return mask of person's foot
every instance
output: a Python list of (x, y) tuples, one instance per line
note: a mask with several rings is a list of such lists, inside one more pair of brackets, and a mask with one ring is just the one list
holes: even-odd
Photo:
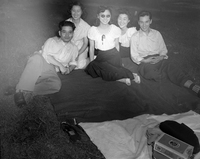
[(134, 79), (132, 80), (139, 84), (141, 81), (140, 77), (137, 73), (133, 73)]
[(197, 94), (197, 95), (200, 99), (200, 86), (194, 83), (193, 81), (189, 80), (185, 82), (184, 86), (187, 88), (188, 88)]
[(125, 78), (117, 80), (117, 81), (124, 83), (129, 86), (131, 85), (131, 80), (128, 78)]
[(196, 94), (197, 92), (197, 95), (200, 99), (200, 86), (198, 85), (194, 85), (192, 88), (192, 92), (193, 90)]
[(33, 98), (33, 93), (32, 92), (24, 91), (18, 91), (20, 92), (16, 92), (14, 95), (14, 99), (15, 105), (21, 108), (30, 103), (30, 102)]

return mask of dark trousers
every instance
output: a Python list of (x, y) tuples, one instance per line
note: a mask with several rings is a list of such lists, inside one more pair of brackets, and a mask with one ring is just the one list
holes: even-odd
[(179, 68), (180, 67), (176, 65), (168, 60), (163, 60), (155, 64), (143, 63), (138, 66), (138, 73), (143, 77), (146, 79), (150, 80), (159, 81), (166, 79), (168, 79), (173, 83), (179, 86), (183, 86), (186, 81), (188, 80), (192, 80), (190, 76), (184, 72), (183, 71), (183, 70)]
[(131, 80), (134, 78), (132, 72), (129, 70), (123, 67), (122, 64), (121, 58), (119, 53), (115, 48), (110, 50), (104, 51), (98, 50), (97, 57), (96, 59), (89, 63), (89, 64), (85, 70), (86, 72), (94, 78), (100, 77), (104, 80), (109, 81), (115, 81), (124, 78), (130, 78)]
[(125, 47), (121, 46), (121, 43), (120, 46), (120, 54), (121, 58), (125, 58), (130, 57), (130, 47)]

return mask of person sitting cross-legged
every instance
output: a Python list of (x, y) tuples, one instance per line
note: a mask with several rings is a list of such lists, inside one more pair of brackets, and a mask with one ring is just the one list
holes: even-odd
[(76, 45), (71, 42), (75, 28), (75, 25), (71, 22), (67, 21), (63, 21), (59, 23), (59, 37), (53, 37), (48, 39), (45, 43), (42, 48), (39, 52), (35, 52), (29, 59), (16, 87), (16, 92), (14, 95), (14, 100), (16, 105), (20, 107), (27, 104), (32, 100), (34, 95), (42, 95), (51, 94), (59, 91), (61, 87), (61, 81), (57, 74), (57, 72), (64, 74), (69, 74), (77, 65), (76, 59), (78, 55), (78, 49)]
[[(135, 83), (140, 83), (140, 78), (137, 74), (133, 73), (129, 70), (122, 66), (122, 63), (119, 51), (119, 38), (121, 34), (121, 30), (116, 25), (112, 24), (110, 24), (112, 13), (111, 9), (107, 6), (101, 6), (98, 8), (97, 15), (98, 25), (96, 26), (92, 26), (89, 31), (88, 34), (89, 41), (90, 45), (89, 49), (90, 57), (90, 62), (86, 68), (85, 71), (94, 78), (101, 77), (103, 80), (108, 81), (116, 81), (124, 83), (129, 86), (131, 85), (132, 81), (137, 82)], [(95, 53), (97, 54), (96, 59), (95, 57)]]
[(138, 31), (132, 35), (130, 44), (131, 46), (131, 58), (137, 65), (138, 63), (138, 73), (144, 78), (149, 80), (153, 80), (158, 82), (162, 80), (163, 79), (168, 79), (173, 83), (181, 87), (184, 87), (189, 89), (190, 90), (199, 97), (200, 97), (200, 86), (194, 83), (193, 78), (191, 77), (176, 65), (169, 60), (171, 59), (168, 59), (168, 54), (167, 56), (168, 51), (162, 36), (159, 31), (156, 30), (151, 28), (150, 26), (152, 23), (152, 16), (150, 12), (148, 11), (141, 11), (138, 16), (138, 23), (140, 27), (139, 31)]

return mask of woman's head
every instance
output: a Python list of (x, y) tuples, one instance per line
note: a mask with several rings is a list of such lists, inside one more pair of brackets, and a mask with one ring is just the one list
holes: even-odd
[(75, 28), (75, 27), (74, 23), (73, 23), (69, 21), (63, 21), (59, 23), (59, 35), (61, 39), (65, 42), (70, 42), (73, 37), (74, 32)]
[(75, 20), (76, 20), (80, 19), (83, 13), (83, 7), (81, 3), (79, 2), (75, 2), (73, 3), (72, 3), (70, 7), (71, 17)]
[(97, 12), (97, 18), (98, 18), (100, 23), (105, 24), (109, 24), (109, 23), (111, 20), (111, 16), (112, 12), (110, 8), (105, 6), (100, 6)]
[(124, 9), (120, 9), (122, 10), (119, 10), (117, 21), (120, 28), (124, 28), (128, 26), (126, 25), (128, 25), (130, 21), (129, 16), (130, 18), (130, 15), (128, 11)]

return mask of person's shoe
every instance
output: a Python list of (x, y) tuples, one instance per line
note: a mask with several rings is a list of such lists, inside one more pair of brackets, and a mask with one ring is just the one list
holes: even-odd
[(14, 101), (16, 106), (20, 107), (20, 108), (25, 106), (27, 104), (25, 100), (23, 92), (18, 92), (14, 94)]
[(70, 141), (75, 142), (79, 140), (81, 140), (81, 138), (79, 134), (76, 129), (75, 129), (73, 125), (71, 125), (68, 123), (64, 121), (65, 122), (61, 122), (60, 126), (62, 130), (66, 133), (67, 133), (67, 134), (69, 137)]
[(24, 91), (18, 91), (20, 92), (16, 92), (14, 95), (14, 101), (16, 105), (17, 106), (21, 108), (30, 103), (30, 102), (33, 98), (33, 93), (32, 92)]

